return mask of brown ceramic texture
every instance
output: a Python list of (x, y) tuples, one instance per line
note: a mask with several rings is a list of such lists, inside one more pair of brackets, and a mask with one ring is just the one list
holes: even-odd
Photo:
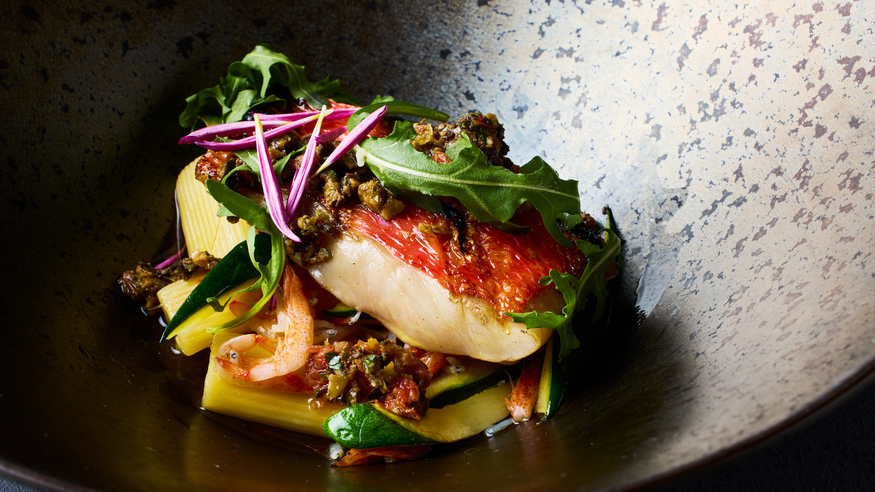
[[(598, 489), (646, 485), (735, 452), (797, 422), (861, 382), (875, 367), (875, 281), (873, 201), (875, 173), (875, 8), (871, 2), (646, 2), (633, 0), (518, 2), (273, 2), (261, 5), (159, 0), (137, 4), (41, 2), (5, 5), (0, 23), (0, 105), (5, 113), (0, 140), (6, 172), (3, 179), (2, 340), (0, 406), (0, 472), (51, 487), (110, 490), (331, 488), (402, 489), (428, 482), (435, 489)], [(211, 84), (258, 42), (268, 42), (319, 77), (332, 74), (364, 100), (381, 93), (455, 113), (472, 108), (495, 112), (506, 124), (513, 157), (519, 164), (537, 154), (580, 183), (584, 206), (593, 213), (610, 204), (626, 238), (622, 299), (636, 301), (648, 318), (633, 337), (620, 325), (580, 388), (555, 419), (441, 450), (418, 462), (339, 470), (311, 451), (288, 443), (287, 435), (237, 428), (196, 409), (177, 388), (178, 375), (157, 363), (150, 326), (113, 288), (117, 273), (156, 252), (173, 219), (172, 188), (175, 174), (197, 151), (174, 145), (183, 132), (175, 123), (186, 96)]]

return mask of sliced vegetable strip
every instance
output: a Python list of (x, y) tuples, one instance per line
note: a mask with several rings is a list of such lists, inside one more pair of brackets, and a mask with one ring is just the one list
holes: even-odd
[(322, 112), (318, 118), (314, 129), (309, 140), (302, 164), (296, 173), (291, 187), (285, 209), (287, 217), (292, 217), (297, 207), (302, 195), (313, 164), (317, 144), (316, 139), (320, 132), (322, 123), (325, 115), (328, 111), (323, 105)]
[(180, 256), (183, 250), (179, 250), (168, 258), (157, 265), (153, 266), (156, 270), (166, 268), (173, 264)]
[(266, 142), (266, 134), (263, 132), (260, 119), (256, 116), (255, 136), (261, 181), (265, 199), (270, 216), (275, 225), (283, 235), (296, 242), (300, 242), (300, 239), (291, 230), (288, 225), (288, 217), (283, 209), (282, 196), (271, 164)]
[[(290, 122), (313, 116), (318, 116), (322, 111), (306, 111), (304, 112), (272, 114), (266, 114), (258, 113), (258, 115), (264, 124), (276, 122)], [(349, 109), (335, 109), (331, 115), (326, 115), (326, 120), (330, 120), (347, 118), (360, 109), (356, 107)]]
[[(250, 260), (248, 247), (246, 242), (241, 242), (230, 251), (204, 278), (186, 299), (169, 322), (162, 335), (161, 341), (165, 340), (186, 318), (203, 306), (207, 304), (207, 299), (217, 297), (247, 280), (258, 276), (259, 273)], [(260, 235), (255, 238), (255, 254), (262, 259), (270, 256), (270, 243), (267, 235)]]
[[(210, 141), (215, 138), (236, 135), (243, 133), (253, 133), (255, 126), (254, 121), (242, 121), (240, 122), (221, 124), (205, 127), (190, 133), (179, 140), (178, 144), (198, 143), (202, 141)], [(263, 122), (263, 128), (272, 129), (286, 125), (288, 121), (278, 120), (273, 120)]]
[[(257, 142), (257, 136), (253, 136), (229, 142), (216, 142), (204, 140), (199, 140), (191, 142), (197, 144), (198, 146), (212, 150), (231, 151), (245, 149), (255, 146)], [(294, 129), (305, 125), (315, 120), (318, 116), (311, 117), (288, 123), (282, 126), (264, 132), (262, 125), (254, 125), (254, 129), (261, 128), (264, 133), (264, 138), (269, 139), (289, 132)]]
[(341, 127), (316, 136), (316, 144), (323, 144), (335, 140), (346, 132), (346, 128)]
[(381, 108), (371, 114), (357, 125), (324, 162), (322, 166), (317, 170), (317, 174), (321, 172), (332, 164), (344, 154), (366, 137), (381, 120), (387, 111), (387, 106), (383, 105)]

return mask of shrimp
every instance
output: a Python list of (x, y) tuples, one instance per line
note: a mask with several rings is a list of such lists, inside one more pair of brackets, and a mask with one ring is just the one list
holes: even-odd
[[(287, 263), (283, 275), (280, 288), (282, 296), (278, 296), (276, 324), (269, 330), (273, 333), (283, 332), (274, 338), (254, 333), (237, 336), (220, 345), (216, 355), (216, 367), (220, 377), (229, 381), (245, 384), (258, 383), (275, 378), (288, 375), (304, 367), (310, 355), (314, 336), (314, 322), (310, 308), (310, 303), (304, 294), (301, 280)], [(273, 354), (268, 357), (252, 357), (245, 353), (257, 346), (262, 348)], [(264, 384), (250, 384), (258, 387)]]

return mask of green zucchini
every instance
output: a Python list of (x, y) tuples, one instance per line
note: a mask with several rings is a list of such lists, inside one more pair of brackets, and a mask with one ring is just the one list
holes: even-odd
[[(184, 320), (207, 304), (207, 299), (218, 297), (248, 280), (261, 275), (253, 265), (249, 255), (247, 243), (243, 241), (234, 247), (203, 279), (182, 304), (164, 330), (159, 342), (163, 342)], [(269, 234), (260, 233), (255, 237), (255, 251), (256, 261), (263, 264), (270, 260), (271, 253), (271, 238)]]
[(429, 399), (429, 408), (440, 408), (457, 403), (503, 381), (507, 381), (519, 375), (521, 366), (520, 364), (509, 366), (472, 359), (464, 361), (464, 371), (454, 374), (443, 374), (434, 378), (428, 386), (426, 395)]
[(344, 446), (359, 449), (379, 447), (453, 442), (476, 435), (507, 416), (508, 412), (504, 401), (511, 391), (511, 384), (494, 386), (463, 401), (441, 408), (430, 408), (423, 419), (416, 420), (395, 415), (372, 403), (364, 403), (347, 407), (325, 420), (322, 429), (328, 436)]
[(345, 318), (354, 316), (359, 311), (356, 309), (348, 306), (342, 303), (338, 303), (336, 306), (330, 309), (323, 309), (323, 313), (329, 316), (340, 318)]

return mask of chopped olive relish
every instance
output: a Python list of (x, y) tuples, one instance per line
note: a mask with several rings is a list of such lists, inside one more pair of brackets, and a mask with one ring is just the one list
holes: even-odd
[(354, 343), (342, 341), (320, 346), (320, 355), (311, 356), (307, 370), (308, 382), (315, 388), (316, 396), (322, 396), (331, 401), (341, 401), (348, 404), (353, 404), (374, 400), (395, 414), (418, 419), (423, 416), (427, 408), (425, 390), (432, 376), (426, 365), (409, 350), (399, 346), (392, 340), (379, 341), (370, 337), (367, 341), (361, 340)]

